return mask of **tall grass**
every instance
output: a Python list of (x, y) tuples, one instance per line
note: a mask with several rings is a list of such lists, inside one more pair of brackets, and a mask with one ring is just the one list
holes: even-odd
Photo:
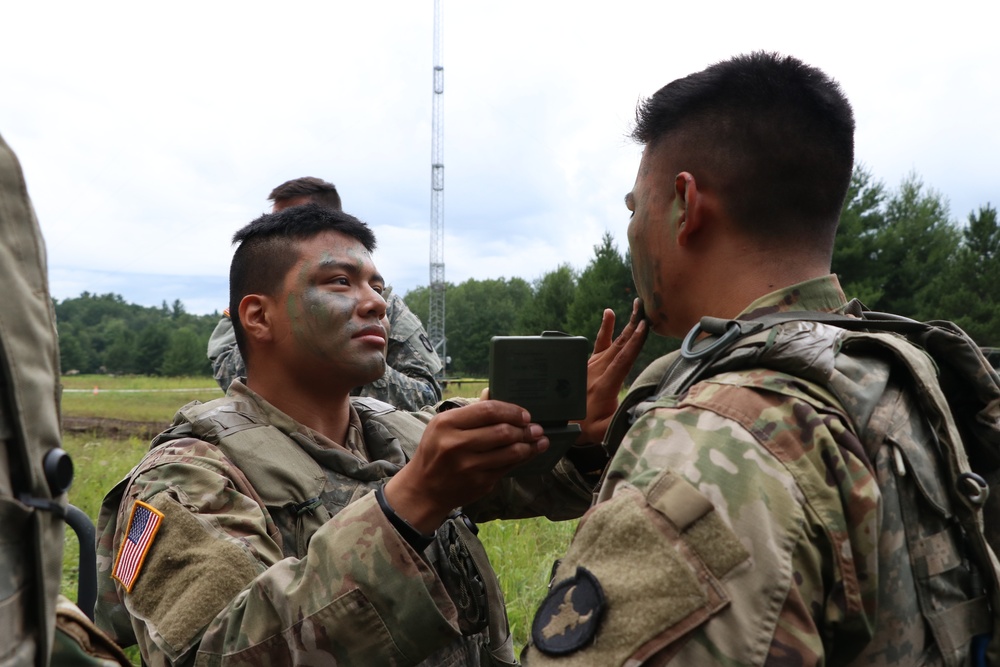
[[(491, 522), (481, 525), (479, 535), (486, 547), (505, 594), (516, 651), (527, 642), (534, 611), (544, 595), (553, 560), (563, 554), (575, 528), (576, 521), (554, 523), (541, 518)], [(86, 417), (155, 422), (167, 425), (178, 408), (193, 399), (207, 401), (222, 395), (212, 378), (141, 378), (93, 376), (63, 377), (64, 387), (91, 391), (63, 393), (63, 417)], [(75, 482), (69, 492), (69, 502), (79, 507), (96, 522), (103, 497), (142, 457), (148, 448), (148, 441), (134, 437), (120, 440), (84, 434), (65, 434), (62, 445), (72, 456), (76, 470)], [(76, 600), (78, 549), (76, 540), (71, 531), (66, 540), (62, 590), (71, 599)], [(449, 383), (444, 392), (445, 398), (457, 396), (476, 397), (487, 384), (482, 379)], [(141, 393), (110, 390), (144, 389)], [(98, 386), (97, 395), (91, 390)]]

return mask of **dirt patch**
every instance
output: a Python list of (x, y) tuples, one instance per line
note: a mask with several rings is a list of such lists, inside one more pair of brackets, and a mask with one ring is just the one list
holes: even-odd
[(131, 421), (109, 418), (81, 417), (74, 417), (64, 416), (62, 420), (62, 429), (64, 433), (92, 433), (98, 438), (126, 439), (132, 437), (149, 440), (167, 428), (170, 423)]

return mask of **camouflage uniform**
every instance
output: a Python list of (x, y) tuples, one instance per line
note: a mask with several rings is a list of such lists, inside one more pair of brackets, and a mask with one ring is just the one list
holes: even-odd
[[(852, 361), (862, 376), (856, 387), (860, 405), (896, 392), (887, 412), (870, 414), (864, 442), (859, 440), (841, 403), (822, 386), (787, 373), (761, 369), (722, 371), (677, 396), (664, 395), (636, 405), (631, 423), (608, 469), (595, 505), (582, 520), (566, 557), (561, 562), (534, 624), (525, 665), (829, 665), (966, 664), (970, 636), (988, 631), (985, 598), (969, 601), (978, 591), (957, 554), (942, 546), (954, 527), (927, 530), (923, 555), (905, 541), (895, 479), (915, 467), (937, 474), (932, 452), (893, 452), (893, 429), (905, 429), (930, 441), (911, 391), (892, 382), (885, 360), (873, 357)], [(834, 275), (791, 286), (758, 299), (745, 310), (742, 319), (791, 310), (842, 312), (847, 304)], [(953, 615), (929, 628), (922, 612), (948, 614), (964, 608), (968, 632), (953, 642), (947, 664), (935, 645), (951, 630)], [(922, 608), (915, 581), (943, 573), (948, 588), (928, 611)], [(632, 386), (659, 380), (675, 355), (668, 356)], [(822, 366), (817, 347), (811, 365)]]
[[(347, 440), (342, 446), (300, 425), (235, 380), (226, 397), (181, 409), (172, 428), (157, 438), (144, 460), (105, 499), (99, 521), (97, 622), (125, 646), (137, 641), (148, 664), (237, 664), (478, 665), (515, 663), (506, 623), (500, 591), (481, 545), (458, 514), (437, 530), (437, 540), (420, 555), (394, 529), (371, 493), (406, 463), (434, 409), (406, 414), (373, 399), (353, 398)], [(580, 516), (590, 504), (592, 487), (564, 460), (552, 473), (516, 482), (506, 479), (491, 496), (464, 510), (474, 520), (546, 514), (555, 520)], [(128, 593), (120, 582), (110, 578), (135, 501), (142, 501), (162, 514), (162, 524)], [(481, 655), (489, 602), (490, 637), (507, 636), (492, 643), (493, 662)]]
[[(385, 295), (387, 303), (386, 317), (390, 325), (386, 351), (386, 372), (381, 378), (353, 391), (351, 395), (374, 398), (389, 403), (402, 410), (414, 411), (441, 401), (441, 390), (434, 376), (442, 370), (441, 360), (432, 347), (420, 320), (406, 305), (402, 298), (390, 291)], [(233, 380), (246, 375), (246, 369), (233, 332), (232, 324), (227, 312), (210, 337), (207, 354), (211, 361), (216, 380), (225, 392)]]

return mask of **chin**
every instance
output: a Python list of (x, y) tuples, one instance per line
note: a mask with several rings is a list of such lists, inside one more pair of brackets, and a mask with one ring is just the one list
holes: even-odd
[(387, 365), (383, 357), (377, 363), (373, 363), (366, 373), (369, 378), (361, 384), (368, 384), (376, 381), (382, 378), (385, 374), (387, 367)]

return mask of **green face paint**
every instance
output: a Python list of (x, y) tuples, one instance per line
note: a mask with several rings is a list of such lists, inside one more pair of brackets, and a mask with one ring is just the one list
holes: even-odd
[(383, 288), (383, 280), (375, 268), (370, 255), (358, 241), (335, 232), (325, 232), (300, 243), (301, 258), (289, 274), (284, 302), (290, 332), (289, 351), (310, 372), (330, 374), (353, 387), (365, 384), (381, 377), (385, 369), (385, 332), (380, 323), (385, 311), (385, 303), (380, 294)]

